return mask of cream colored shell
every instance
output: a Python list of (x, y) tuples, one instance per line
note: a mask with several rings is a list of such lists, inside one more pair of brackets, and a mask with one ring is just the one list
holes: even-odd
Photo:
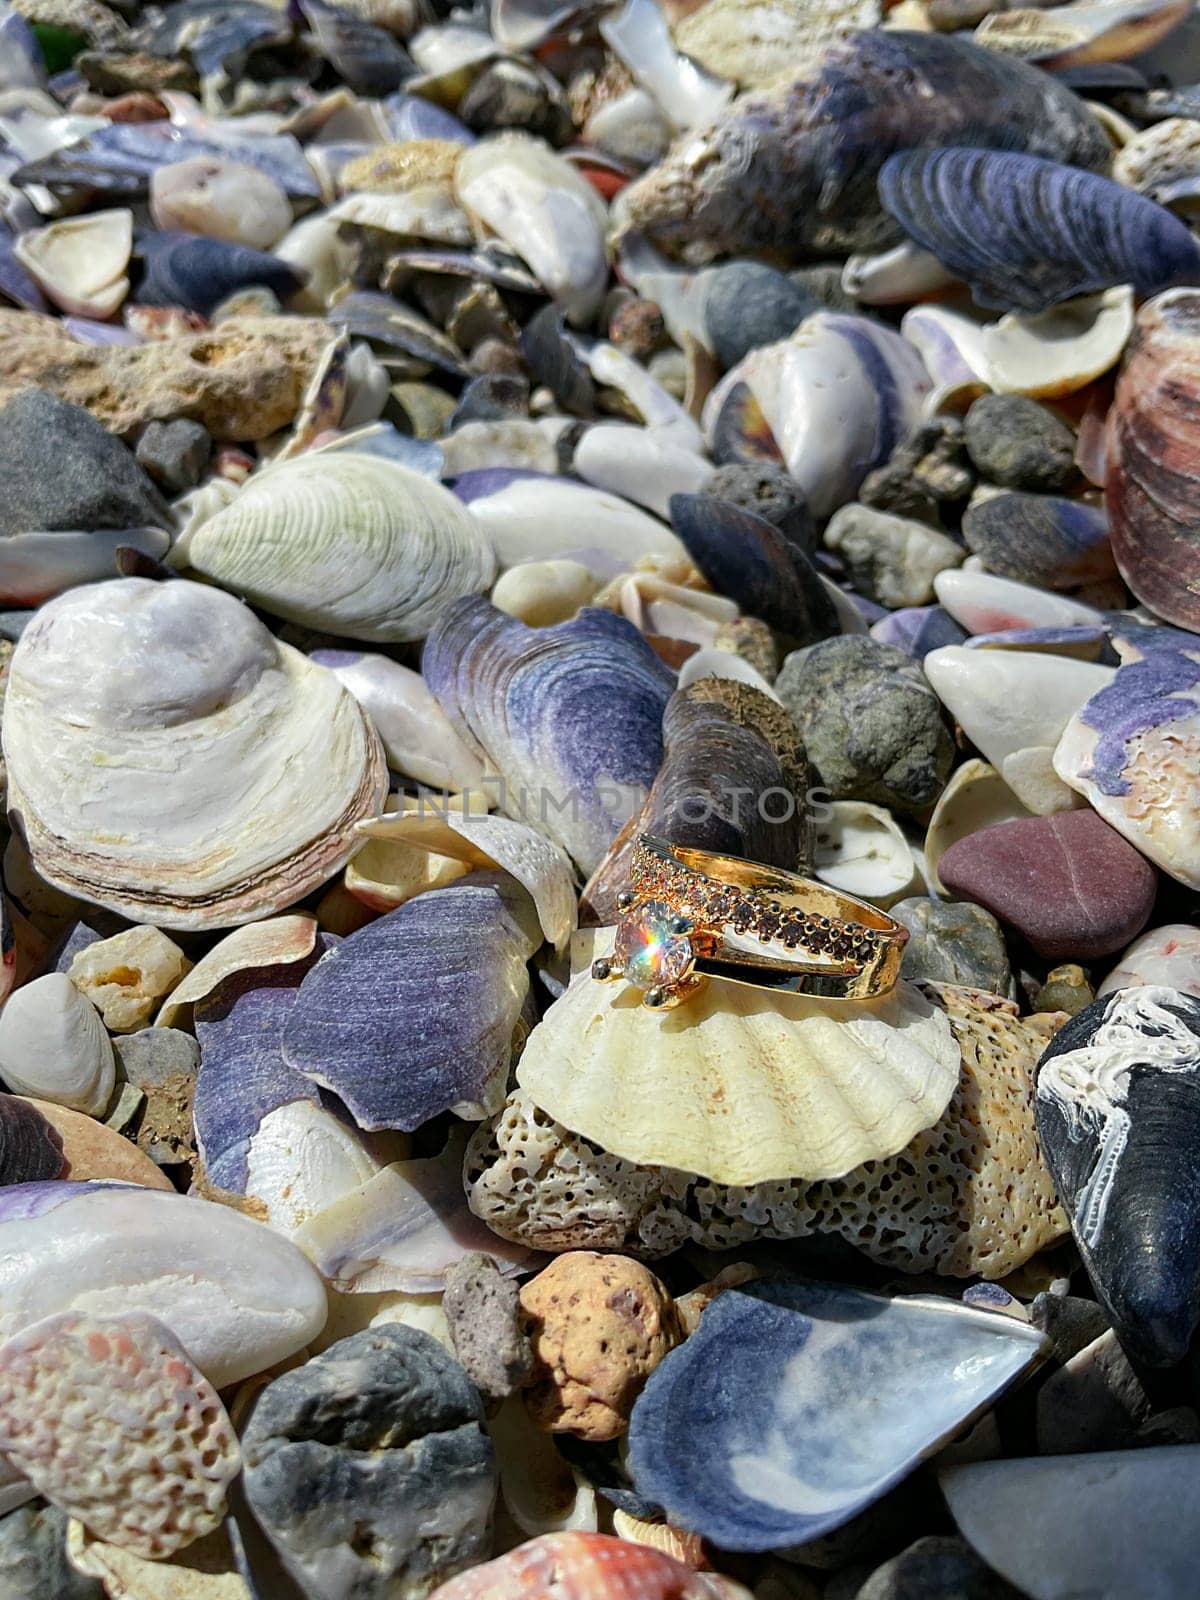
[(518, 1068), (517, 1081), (539, 1107), (565, 1126), (629, 1161), (681, 1168), (721, 1183), (744, 1185), (771, 1179), (836, 1177), (862, 1162), (892, 1155), (941, 1115), (958, 1081), (960, 1054), (946, 1017), (907, 983), (875, 1002), (828, 1002), (713, 981), (684, 1006), (665, 1012), (642, 1007), (639, 992), (624, 984), (598, 983), (586, 971), (577, 976), (530, 1035)]
[(60, 889), (136, 920), (174, 929), (216, 928), (251, 921), (292, 904), (340, 870), (359, 844), (354, 823), (378, 810), (386, 790), (386, 768), (379, 739), (359, 706), (333, 676), (274, 638), (250, 611), (219, 590), (186, 582), (121, 579), (74, 589), (43, 606), (23, 636), (11, 661), (3, 728), (11, 812), (24, 830), (36, 870)]
[(176, 550), (177, 560), (274, 615), (344, 637), (391, 643), (423, 639), (449, 601), (490, 588), (497, 568), (489, 535), (448, 489), (392, 461), (354, 451), (309, 453), (255, 475), (229, 506), (202, 524)]
[(12, 252), (53, 302), (67, 314), (104, 320), (114, 315), (128, 294), (130, 283), (127, 273), (133, 245), (133, 213), (127, 209), (114, 209), (59, 221), (19, 235)]

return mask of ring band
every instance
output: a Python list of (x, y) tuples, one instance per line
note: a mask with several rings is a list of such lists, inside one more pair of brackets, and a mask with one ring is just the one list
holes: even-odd
[(592, 976), (602, 982), (623, 978), (643, 991), (643, 1003), (655, 1007), (677, 1006), (710, 977), (772, 990), (828, 998), (860, 999), (881, 995), (895, 986), (908, 930), (874, 906), (809, 879), (759, 863), (682, 846), (645, 834), (638, 838), (631, 860), (631, 889), (618, 898), (620, 915), (613, 958), (593, 962)]

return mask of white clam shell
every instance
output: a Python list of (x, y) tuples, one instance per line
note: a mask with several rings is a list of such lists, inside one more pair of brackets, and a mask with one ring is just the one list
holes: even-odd
[(937, 801), (927, 829), (924, 850), (925, 867), (931, 887), (940, 895), (946, 892), (936, 871), (940, 860), (950, 846), (965, 837), (1001, 823), (1026, 817), (1031, 814), (990, 763), (972, 757), (956, 769)]
[(1034, 314), (1011, 314), (982, 329), (982, 346), (985, 378), (993, 391), (1045, 398), (1066, 395), (1084, 387), (1117, 364), (1133, 330), (1134, 292), (1129, 285), (1120, 285), (1098, 294), (1079, 298)]
[(606, 248), (607, 209), (595, 190), (569, 163), (541, 141), (522, 134), (500, 134), (465, 150), (456, 170), (456, 190), (460, 203), (482, 229), (500, 237), (524, 259), (552, 298), (561, 303), (572, 320), (585, 324), (598, 310), (606, 288), (608, 272)]
[(914, 852), (891, 813), (882, 807), (860, 801), (834, 801), (824, 808), (833, 815), (817, 823), (814, 846), (814, 874), (819, 880), (840, 891), (885, 908), (906, 896), (924, 892)]
[(595, 982), (584, 969), (531, 1033), (518, 1067), (517, 1081), (541, 1109), (565, 1126), (629, 1161), (697, 1172), (717, 1182), (746, 1185), (782, 1177), (837, 1177), (862, 1162), (893, 1154), (940, 1117), (958, 1081), (961, 1055), (946, 1016), (905, 983), (875, 1002), (815, 1001), (712, 980), (682, 1008), (664, 1013), (644, 1007), (628, 985)]
[(292, 208), (283, 187), (267, 173), (244, 163), (207, 156), (199, 156), (157, 168), (150, 177), (150, 208), (155, 225), (162, 230), (176, 229), (270, 252), (292, 226)]
[(869, 305), (909, 304), (925, 294), (940, 290), (957, 281), (935, 256), (908, 239), (881, 253), (850, 255), (843, 269), (841, 283), (846, 293)]
[[(738, 609), (735, 603), (718, 594), (667, 581), (653, 573), (637, 572), (620, 582), (616, 597), (622, 612), (644, 634), (691, 642), (703, 648), (713, 647), (721, 628), (738, 617)], [(601, 603), (611, 594), (610, 590), (600, 597)]]
[(355, 255), (352, 243), (343, 238), (340, 221), (328, 211), (304, 218), (295, 224), (275, 247), (272, 253), (307, 276), (307, 281), (291, 302), (296, 311), (322, 313), (327, 309), (339, 289), (349, 282)]
[(64, 973), (51, 972), (14, 991), (0, 1013), (0, 1078), (14, 1093), (30, 1095), (97, 1117), (104, 1115), (115, 1086), (115, 1066), (113, 1046), (96, 1009)]
[(338, 635), (375, 642), (403, 642), (423, 639), (447, 602), (488, 588), (496, 572), (490, 537), (451, 493), (424, 477), (383, 458), (352, 450), (304, 455), (252, 477), (230, 506), (201, 525), (176, 551), (176, 559), (273, 614)]
[(30, 531), (5, 537), (0, 543), (0, 602), (17, 607), (36, 607), (44, 600), (71, 587), (109, 577), (115, 571), (117, 548), (127, 545), (157, 559), (165, 557), (171, 545), (170, 535), (161, 528), (150, 528), (80, 531)]
[(508, 1398), (489, 1420), (488, 1431), (495, 1446), (500, 1477), (500, 1493), (509, 1516), (527, 1538), (568, 1529), (595, 1530), (599, 1527), (596, 1490), (561, 1454), (550, 1435), (536, 1427), (520, 1394)]
[(19, 235), (12, 252), (48, 296), (61, 309), (71, 315), (101, 319), (115, 315), (131, 288), (127, 274), (133, 243), (133, 213), (127, 209), (115, 209), (57, 222)]
[(490, 534), (501, 572), (528, 561), (570, 557), (579, 561), (604, 580), (649, 556), (686, 560), (686, 551), (674, 534), (658, 520), (616, 494), (568, 479), (517, 478), (496, 491), (469, 502), (474, 519)]
[(212, 928), (247, 922), (290, 905), (337, 872), (355, 850), (354, 822), (379, 809), (387, 783), (382, 748), (361, 709), (334, 677), (275, 639), (249, 610), (219, 590), (191, 583), (125, 579), (73, 589), (43, 607), (16, 647), (10, 666), (3, 731), (11, 810), (20, 816), (36, 870), (58, 888), (137, 920), (168, 928)]
[(962, 568), (941, 571), (934, 579), (934, 589), (938, 603), (971, 634), (1028, 628), (1063, 628), (1079, 625), (1095, 627), (1103, 621), (1102, 614), (1094, 608), (1066, 596), (992, 574), (970, 564), (976, 557), (968, 557)]
[[(227, 1207), (155, 1189), (121, 1185), (64, 1183), (38, 1186), (38, 1199), (9, 1213), (0, 1205), (0, 1338), (7, 1338), (47, 1316), (80, 1308), (101, 1316), (143, 1310), (167, 1324), (214, 1387), (222, 1388), (292, 1356), (321, 1331), (327, 1312), (321, 1279), (299, 1250), (271, 1229)], [(42, 1190), (51, 1191), (49, 1204), (41, 1208)]]
[(599, 32), (615, 55), (622, 61), (637, 81), (652, 95), (674, 126), (684, 131), (712, 121), (735, 94), (734, 84), (713, 76), (675, 48), (665, 16), (655, 0), (627, 0), (621, 12), (601, 20)]
[(1054, 771), (1054, 750), (1074, 713), (1114, 677), (1115, 669), (1067, 658), (1015, 651), (975, 651), (962, 646), (945, 646), (929, 653), (924, 660), (925, 673), (942, 702), (1028, 810), (1039, 816), (1077, 807), (1080, 799)]
[(309, 1100), (296, 1100), (268, 1112), (249, 1141), (245, 1195), (264, 1204), (270, 1226), (288, 1237), (339, 1199), (375, 1175), (380, 1165), (364, 1145), (362, 1137), (329, 1111)]
[(725, 649), (704, 647), (698, 650), (685, 661), (678, 675), (678, 688), (683, 689), (707, 677), (727, 678), (749, 684), (771, 699), (782, 704), (774, 689), (750, 662), (734, 652)]
[(712, 464), (668, 432), (613, 423), (597, 425), (587, 430), (575, 452), (572, 465), (577, 475), (593, 486), (619, 494), (661, 517), (668, 518), (671, 495), (679, 493), (700, 493), (715, 470)]

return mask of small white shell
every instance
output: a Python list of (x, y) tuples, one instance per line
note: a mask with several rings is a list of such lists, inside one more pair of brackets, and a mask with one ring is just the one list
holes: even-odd
[(112, 1044), (96, 1009), (64, 973), (51, 972), (14, 991), (0, 1013), (0, 1077), (12, 1091), (46, 1100), (98, 1118), (104, 1114), (115, 1087), (115, 1064)]
[(493, 587), (490, 598), (497, 608), (533, 627), (551, 626), (574, 617), (581, 607), (591, 604), (600, 586), (598, 578), (582, 563), (565, 559), (525, 562), (504, 572)]
[(292, 227), (292, 210), (284, 189), (267, 173), (244, 163), (205, 155), (157, 168), (150, 177), (150, 210), (156, 226), (162, 230), (176, 229), (269, 252)]
[(133, 243), (133, 213), (127, 209), (116, 209), (64, 220), (19, 235), (12, 252), (54, 303), (70, 315), (102, 319), (115, 315), (131, 288), (127, 274)]
[(890, 812), (880, 806), (858, 801), (834, 801), (825, 807), (833, 816), (817, 824), (814, 849), (815, 877), (834, 888), (884, 908), (909, 895), (924, 892), (913, 850)]
[(944, 288), (957, 281), (932, 253), (923, 249), (909, 239), (886, 251), (875, 254), (850, 255), (844, 266), (841, 280), (843, 291), (867, 305), (910, 304), (924, 295)]
[(1133, 328), (1134, 295), (1131, 286), (1120, 285), (1098, 294), (1079, 298), (1034, 314), (1010, 314), (982, 329), (985, 380), (995, 392), (1050, 398), (1075, 392), (1112, 368), (1120, 359)]
[(556, 441), (570, 425), (568, 418), (552, 416), (537, 419), (511, 418), (465, 423), (439, 441), (443, 454), (443, 474), (448, 479), (466, 472), (490, 468), (508, 468), (532, 471), (553, 476), (561, 471)]
[(749, 684), (771, 699), (781, 703), (774, 689), (752, 664), (743, 657), (731, 651), (717, 648), (700, 648), (686, 660), (679, 672), (677, 685), (680, 690), (707, 677), (727, 678)]
[(506, 1511), (523, 1534), (530, 1538), (567, 1529), (598, 1529), (597, 1493), (584, 1477), (564, 1459), (549, 1434), (535, 1426), (520, 1394), (508, 1398), (488, 1421), (488, 1430), (495, 1446), (500, 1477), (500, 1491)]
[(471, 500), (470, 512), (491, 537), (500, 572), (529, 561), (569, 557), (577, 560), (604, 580), (650, 556), (686, 561), (686, 552), (676, 536), (656, 518), (615, 494), (567, 478), (545, 479), (519, 477), (495, 491)]
[(700, 493), (715, 470), (712, 464), (669, 432), (614, 423), (599, 424), (587, 430), (574, 453), (572, 468), (587, 484), (621, 495), (667, 520), (671, 495)]
[(345, 196), (326, 212), (327, 219), (339, 225), (350, 224), (405, 238), (413, 237), (449, 246), (464, 247), (474, 242), (470, 219), (446, 190), (437, 185), (427, 184), (399, 193), (357, 193)]
[(676, 129), (685, 130), (710, 123), (732, 98), (736, 87), (725, 79), (712, 76), (674, 46), (664, 13), (654, 0), (628, 0), (620, 12), (601, 21), (599, 31), (607, 44), (640, 84), (652, 95)]
[[(626, 1160), (697, 1172), (717, 1182), (744, 1185), (788, 1177), (837, 1177), (862, 1162), (893, 1154), (940, 1117), (959, 1079), (960, 1052), (947, 1019), (906, 983), (876, 1002), (815, 1001), (712, 980), (682, 1008), (664, 1013), (645, 1008), (624, 984), (596, 983), (584, 969), (531, 1033), (518, 1067), (517, 1082), (546, 1114)], [(593, 945), (598, 954), (612, 934), (601, 929)]]
[(310, 453), (254, 475), (229, 507), (208, 520), (175, 549), (176, 560), (278, 616), (346, 637), (392, 643), (422, 639), (449, 601), (488, 588), (496, 572), (489, 536), (449, 491), (394, 462), (355, 451)]
[(978, 558), (970, 557), (962, 568), (944, 570), (934, 578), (934, 589), (939, 603), (970, 634), (1039, 627), (1060, 628), (1082, 625), (1094, 627), (1103, 621), (1102, 614), (1094, 608), (1066, 596), (992, 574), (970, 564)]
[(304, 1098), (276, 1108), (265, 1115), (248, 1143), (245, 1194), (265, 1205), (269, 1226), (289, 1237), (305, 1224), (377, 1172), (381, 1164), (372, 1157), (360, 1136), (330, 1111)]
[(564, 306), (571, 320), (586, 324), (599, 308), (607, 285), (606, 208), (593, 187), (566, 161), (542, 141), (517, 133), (496, 135), (465, 150), (456, 170), (456, 190), (460, 203), (482, 229), (499, 236), (524, 259), (550, 295)]
[(924, 859), (930, 885), (939, 895), (946, 892), (936, 871), (945, 851), (960, 839), (1000, 823), (1026, 817), (1031, 814), (1001, 777), (994, 766), (973, 757), (956, 769), (936, 803), (926, 832)]
[(376, 913), (385, 913), (395, 909), (427, 891), (444, 887), (465, 875), (469, 869), (462, 862), (400, 842), (384, 839), (368, 839), (345, 870), (344, 886), (356, 899)]

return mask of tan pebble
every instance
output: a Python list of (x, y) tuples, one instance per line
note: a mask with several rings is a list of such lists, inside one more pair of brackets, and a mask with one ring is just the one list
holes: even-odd
[(73, 1181), (106, 1180), (131, 1183), (164, 1190), (174, 1190), (172, 1183), (145, 1153), (112, 1129), (88, 1116), (48, 1102), (31, 1098), (31, 1102), (54, 1127), (60, 1136), (68, 1165), (63, 1177)]
[(497, 608), (533, 627), (550, 626), (573, 618), (580, 608), (591, 603), (597, 591), (597, 582), (583, 564), (569, 560), (548, 560), (521, 564), (502, 575), (494, 586), (491, 596), (492, 602)]
[(536, 1425), (550, 1432), (567, 1432), (594, 1441), (613, 1439), (625, 1430), (633, 1404), (648, 1377), (682, 1336), (671, 1295), (657, 1277), (644, 1265), (629, 1258), (579, 1251), (562, 1255), (521, 1288), (521, 1315), (534, 1347), (534, 1374), (524, 1397)]
[(67, 976), (97, 1007), (108, 1030), (125, 1034), (148, 1024), (159, 1003), (171, 993), (192, 966), (177, 944), (153, 926), (138, 926), (87, 947), (74, 958)]

